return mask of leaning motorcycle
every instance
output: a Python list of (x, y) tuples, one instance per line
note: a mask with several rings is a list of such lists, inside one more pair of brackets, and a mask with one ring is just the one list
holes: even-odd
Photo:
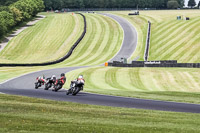
[(70, 87), (71, 88), (67, 91), (66, 95), (67, 95), (71, 94), (75, 96), (76, 95), (82, 90), (83, 90), (84, 82), (84, 80), (77, 80), (79, 81), (74, 81), (76, 82), (72, 81)]
[(44, 90), (48, 90), (50, 88), (55, 84), (56, 80), (57, 79), (47, 78), (46, 81)]
[(52, 90), (56, 92), (61, 89), (62, 89), (63, 85), (62, 81), (59, 79), (58, 79), (55, 84), (54, 86), (54, 90)]
[(35, 85), (35, 89), (37, 89), (43, 85), (44, 85), (45, 81), (45, 79), (40, 78), (42, 77), (37, 77), (36, 80)]

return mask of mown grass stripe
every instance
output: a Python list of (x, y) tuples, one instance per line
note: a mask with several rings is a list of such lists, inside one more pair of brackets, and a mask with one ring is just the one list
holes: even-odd
[[(159, 38), (156, 38), (152, 40), (156, 42), (162, 37), (163, 37), (168, 33), (179, 27), (179, 26), (183, 24), (183, 23), (178, 21), (174, 21), (172, 22), (170, 21), (166, 23), (161, 24), (163, 23), (159, 24), (154, 24), (153, 22), (152, 26), (153, 32), (152, 30), (152, 35), (156, 37), (159, 36)], [(159, 35), (163, 34), (162, 35), (162, 36)], [(158, 27), (160, 28), (157, 28)]]
[(126, 90), (127, 89), (120, 85), (120, 83), (118, 81), (116, 76), (117, 76), (116, 72), (121, 68), (113, 68), (115, 69), (110, 69), (108, 72), (107, 70), (105, 76), (106, 80), (106, 84), (108, 84), (114, 88), (117, 88), (122, 90)]
[[(171, 46), (170, 44), (172, 44), (176, 41), (181, 40), (182, 36), (183, 35), (184, 35), (183, 31), (182, 33), (177, 35), (176, 38), (172, 38), (174, 37), (172, 35), (176, 33), (175, 32), (171, 35), (170, 35), (171, 40), (166, 43), (161, 42), (163, 43), (161, 44), (165, 44), (160, 46), (162, 47), (160, 47), (153, 52), (151, 56), (155, 55), (153, 56), (155, 56), (159, 54), (160, 53), (162, 53), (169, 49)], [(187, 27), (185, 30), (185, 32), (190, 30), (194, 27)], [(198, 21), (194, 21), (193, 24), (198, 23)], [(180, 31), (181, 31), (180, 27), (178, 31), (177, 29), (177, 34), (179, 30)], [(158, 43), (158, 45), (160, 44), (162, 43)], [(189, 24), (184, 25), (186, 26)]]
[(184, 60), (186, 56), (187, 58), (188, 56), (192, 51), (193, 53), (194, 47), (196, 50), (195, 46), (198, 45), (194, 42), (198, 42), (199, 38), (200, 39), (199, 35), (200, 37), (200, 32), (198, 35), (196, 32), (199, 32), (197, 31), (196, 30), (195, 34), (195, 37), (192, 38), (188, 41), (186, 41), (182, 44), (184, 44), (184, 47), (182, 47), (172, 55), (172, 58), (180, 59), (182, 57)]
[[(191, 27), (190, 31), (187, 32), (189, 32), (187, 36), (183, 36), (183, 34), (180, 34), (180, 39), (178, 40), (177, 38), (176, 42), (172, 42), (171, 44), (171, 45), (170, 44), (168, 45), (171, 46), (171, 47), (168, 47), (167, 46), (167, 51), (165, 52), (163, 52), (162, 57), (161, 55), (162, 59), (168, 59), (166, 58), (172, 59), (170, 58), (173, 54), (171, 53), (175, 53), (179, 51), (178, 50), (182, 47), (184, 47), (184, 42), (190, 39), (190, 37), (191, 39), (197, 30), (198, 32), (198, 29), (196, 29), (192, 31), (191, 30), (200, 24), (200, 23), (198, 23), (192, 26)], [(173, 46), (172, 44), (176, 44), (174, 45)]]
[(108, 24), (103, 21), (102, 18), (98, 17), (95, 18), (98, 18), (98, 20), (102, 28), (100, 29), (102, 30), (100, 34), (100, 36), (98, 40), (96, 40), (96, 44), (93, 43), (93, 45), (95, 45), (94, 49), (91, 52), (86, 58), (88, 60), (83, 60), (80, 65), (85, 65), (97, 62), (100, 57), (101, 57), (100, 54), (106, 43), (105, 43), (109, 38), (109, 33), (108, 36), (104, 36), (107, 35), (107, 31), (109, 31), (109, 27), (107, 26)]
[[(88, 46), (87, 51), (86, 50), (84, 51), (80, 51), (84, 53), (79, 53), (78, 57), (78, 61), (77, 59), (73, 61), (70, 62), (69, 65), (81, 65), (83, 61), (84, 61), (92, 56), (93, 56), (94, 53), (91, 51), (95, 50), (96, 47), (100, 47), (95, 44), (100, 40), (102, 39), (100, 38), (101, 36), (102, 29), (101, 24), (96, 17), (93, 17), (94, 21), (94, 23), (93, 27), (95, 30), (95, 34), (93, 38), (89, 38), (88, 41), (90, 42), (86, 42), (89, 44), (89, 48)], [(82, 41), (81, 45), (83, 43)]]
[[(68, 65), (68, 66), (72, 65), (73, 61), (75, 62), (76, 61), (83, 55), (87, 52), (91, 44), (90, 39), (95, 37), (95, 30), (96, 24), (93, 19), (90, 15), (85, 15), (87, 20), (87, 31), (85, 36), (78, 46), (76, 48), (73, 53), (70, 57), (71, 58), (69, 58), (59, 65)], [(78, 65), (77, 63), (76, 66)]]
[(172, 21), (167, 21), (165, 22), (157, 23), (153, 23), (152, 27), (155, 27), (153, 29), (155, 33), (155, 36), (157, 34), (158, 35), (163, 31), (167, 30), (166, 27), (166, 25), (170, 25), (171, 28), (172, 24), (173, 26), (175, 22), (176, 24), (176, 21), (170, 22)]
[[(106, 20), (109, 25), (110, 29), (109, 30), (109, 39), (106, 44), (103, 50), (99, 56), (99, 63), (104, 63), (104, 62), (109, 60), (119, 51), (120, 47), (122, 44), (123, 35), (122, 30), (118, 24), (113, 20), (109, 18), (109, 19), (107, 18)], [(94, 63), (91, 64), (95, 65)]]
[[(175, 35), (176, 36), (179, 32), (180, 34), (182, 30), (190, 24), (186, 24), (182, 22), (178, 23), (176, 26), (176, 24), (172, 27), (168, 27), (167, 25), (168, 30), (164, 31), (163, 32), (163, 33), (159, 35), (154, 37), (154, 34), (152, 34), (152, 42), (150, 43), (156, 44), (155, 46), (157, 46), (156, 49), (161, 48), (159, 47), (160, 45), (163, 46), (162, 44), (164, 44), (168, 42), (172, 37), (173, 39)], [(154, 46), (153, 44), (152, 49), (154, 49)]]
[[(182, 33), (183, 29), (185, 30), (185, 29), (189, 28), (188, 26), (193, 24), (197, 22), (198, 20), (199, 19), (193, 20), (189, 22), (182, 22), (176, 21), (179, 22), (176, 26), (175, 24), (174, 26), (169, 28), (169, 30), (163, 31), (163, 33), (159, 35), (152, 39), (156, 41), (154, 42), (157, 42), (157, 45), (165, 43), (171, 38), (174, 38), (174, 36), (179, 35), (177, 34)], [(152, 42), (153, 44), (153, 41)]]
[[(119, 90), (119, 88), (114, 88), (111, 86), (109, 85), (111, 84), (106, 84), (106, 72), (110, 70), (110, 69), (99, 67), (101, 68), (97, 68), (96, 71), (94, 71), (91, 75), (92, 79), (91, 82), (92, 82), (98, 87), (96, 88), (100, 90), (103, 89), (102, 91), (106, 91), (107, 89), (112, 90)], [(90, 88), (93, 89), (95, 88)]]
[[(75, 26), (75, 21), (80, 21), (80, 16), (78, 19), (74, 20), (74, 16), (73, 18), (71, 14), (45, 14), (47, 15), (46, 19), (44, 19), (37, 23), (33, 26), (27, 29), (20, 34), (9, 43), (9, 46), (4, 49), (5, 51), (0, 54), (2, 58), (7, 59), (8, 59), (6, 63), (13, 62), (29, 63), (30, 62), (44, 62), (57, 59), (64, 53), (67, 53), (63, 49), (59, 52), (60, 53), (56, 55), (52, 54), (55, 53), (73, 31)], [(70, 48), (72, 44), (70, 44), (69, 48)]]
[[(131, 83), (130, 82), (131, 86), (133, 86), (135, 88), (137, 89), (135, 90), (146, 90), (144, 85), (142, 81), (141, 83), (140, 70), (139, 72), (140, 68), (135, 68), (137, 69), (129, 69), (128, 72), (128, 76), (129, 78), (128, 79), (130, 79)], [(125, 79), (126, 81), (126, 78), (124, 78)]]

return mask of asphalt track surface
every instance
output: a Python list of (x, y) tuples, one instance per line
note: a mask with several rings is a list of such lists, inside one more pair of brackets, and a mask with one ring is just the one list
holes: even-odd
[[(45, 88), (34, 89), (34, 85), (35, 79), (37, 76), (41, 76), (41, 74), (43, 74), (47, 77), (49, 77), (54, 74), (58, 76), (62, 73), (66, 73), (77, 69), (84, 68), (82, 67), (70, 67), (66, 68), (60, 68), (48, 70), (40, 71), (24, 75), (17, 78), (12, 79), (1, 84), (0, 85), (0, 93), (32, 97), (46, 99), (61, 101), (66, 101), (87, 104), (96, 105), (111, 106), (116, 107), (135, 108), (152, 110), (171, 111), (177, 112), (181, 112), (200, 113), (200, 105), (195, 104), (177, 103), (173, 102), (169, 102), (150, 100), (130, 98), (111, 96), (86, 93), (80, 92), (82, 93), (77, 94), (77, 96), (66, 95), (66, 90), (63, 89), (58, 92), (52, 92), (51, 89), (47, 91), (43, 89)], [(130, 23), (127, 21), (119, 17), (113, 15), (109, 15), (109, 17), (111, 17), (117, 21), (122, 27), (124, 31), (124, 41), (121, 49), (118, 53), (113, 59), (120, 59), (122, 55), (125, 55), (126, 57), (130, 57), (136, 47), (137, 43), (129, 43), (131, 42), (135, 42), (136, 36), (137, 38), (136, 32), (134, 32), (133, 27), (129, 30), (127, 29), (130, 29)], [(128, 53), (126, 49), (128, 47), (134, 47)], [(133, 35), (133, 37), (129, 36), (126, 35)], [(125, 53), (122, 52), (124, 51)]]

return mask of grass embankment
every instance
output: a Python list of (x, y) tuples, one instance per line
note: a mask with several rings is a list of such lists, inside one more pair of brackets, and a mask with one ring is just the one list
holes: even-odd
[(108, 107), (96, 106), (64, 102), (60, 102), (37, 99), (24, 97), (4, 95), (0, 95), (0, 126), (1, 124), (0, 132), (41, 132), (81, 132), (79, 133), (88, 132), (145, 132), (143, 133), (150, 132), (200, 132), (199, 123), (200, 125), (199, 114), (182, 113), (168, 112), (156, 111), (133, 109), (129, 109)]
[[(131, 22), (136, 28), (138, 32), (139, 37), (138, 44), (136, 51), (133, 55), (131, 59), (133, 59), (138, 56), (143, 56), (138, 59), (143, 60), (144, 51), (146, 40), (147, 21), (151, 21), (152, 23), (151, 39), (149, 60), (178, 60), (178, 62), (189, 63), (196, 63), (200, 62), (200, 37), (199, 33), (200, 29), (199, 25), (200, 15), (200, 10), (169, 10), (165, 11), (140, 11), (140, 16), (127, 16), (130, 11), (118, 12), (111, 12), (121, 16), (125, 18)], [(178, 16), (190, 17), (191, 20), (187, 21), (183, 20), (176, 20), (177, 15)]]
[[(148, 16), (152, 17), (152, 18), (156, 19), (156, 22), (153, 22), (152, 27), (151, 43), (150, 52), (150, 60), (178, 60), (178, 62), (183, 62), (187, 63), (200, 62), (200, 49), (199, 44), (200, 38), (199, 33), (200, 29), (199, 25), (200, 15), (199, 16), (200, 11), (198, 10), (185, 10), (181, 11), (156, 11), (148, 12)], [(183, 20), (176, 20), (177, 15), (188, 17), (192, 20), (187, 21)]]
[[(75, 79), (77, 75), (82, 74), (86, 80), (85, 91), (96, 93), (129, 97), (143, 98), (148, 99), (164, 100), (171, 101), (183, 102), (196, 103), (200, 103), (199, 99), (200, 95), (200, 75), (199, 77), (200, 69), (188, 69), (184, 68), (180, 69), (174, 68), (125, 68), (99, 67), (94, 68), (86, 68), (74, 71), (67, 74), (67, 78), (69, 81)], [(69, 82), (65, 86), (67, 89), (69, 86)]]
[(45, 62), (55, 60), (65, 55), (69, 50), (73, 44), (80, 36), (83, 30), (83, 19), (80, 15), (76, 15), (72, 16), (71, 14), (52, 14), (44, 13), (47, 17), (34, 25), (25, 30), (17, 36), (12, 39), (6, 47), (0, 54), (0, 60), (1, 62), (10, 63), (24, 63)]
[[(83, 20), (80, 15), (60, 14), (45, 14), (47, 18), (39, 22), (34, 26), (31, 27), (24, 31), (12, 40), (4, 50), (0, 54), (1, 58), (0, 59), (1, 62), (12, 63), (26, 63), (43, 62), (55, 60), (61, 57), (67, 53), (73, 44), (78, 38), (82, 32), (83, 28)], [(59, 66), (67, 65), (68, 66), (96, 65), (101, 64), (110, 59), (117, 53), (120, 48), (122, 41), (123, 37), (123, 33), (121, 27), (113, 20), (107, 17), (100, 15), (85, 14), (87, 22), (87, 31), (86, 35), (74, 52), (72, 56), (67, 60), (63, 63), (59, 64)]]
[[(189, 63), (200, 62), (200, 26), (199, 28), (200, 22), (200, 11), (198, 10), (195, 10), (191, 11), (176, 11), (162, 12), (156, 13), (156, 16), (160, 16), (164, 15), (165, 16), (169, 15), (168, 19), (165, 19), (165, 21), (161, 23), (156, 23), (152, 25), (151, 50), (150, 48), (150, 59), (155, 60), (178, 60), (178, 62)], [(177, 15), (181, 15), (185, 16), (190, 17), (191, 20), (188, 21), (182, 20), (179, 21), (175, 19)]]
[[(24, 67), (18, 68), (0, 68), (0, 82), (19, 75), (26, 73), (43, 69), (48, 69), (67, 66), (76, 66), (91, 65), (95, 65), (102, 64), (113, 57), (118, 51), (120, 48), (122, 41), (123, 37), (123, 33), (121, 27), (113, 20), (107, 17), (101, 15), (85, 14), (87, 22), (87, 31), (86, 35), (79, 45), (77, 47), (73, 53), (70, 58), (61, 63), (55, 65), (44, 67), (22, 68)], [(71, 40), (71, 42), (76, 40), (75, 38), (70, 38), (70, 37), (66, 40)], [(42, 23), (52, 23), (50, 22), (55, 20), (53, 18), (51, 21), (40, 22)], [(35, 57), (33, 56), (31, 57), (30, 58), (30, 63)], [(42, 56), (40, 61), (38, 58), (38, 62), (42, 62), (43, 58)], [(23, 36), (27, 37), (31, 37), (31, 36), (27, 34)], [(16, 59), (18, 54), (13, 54), (13, 57), (16, 56)], [(72, 21), (74, 19), (70, 18), (67, 18), (67, 19), (73, 19), (68, 21)], [(79, 30), (76, 30), (77, 34), (79, 34)], [(52, 49), (52, 47), (47, 47), (49, 48), (48, 50)], [(65, 48), (62, 52), (67, 51)], [(71, 46), (67, 45), (66, 47), (68, 48)], [(53, 53), (52, 56), (55, 56), (55, 53)], [(62, 21), (62, 18), (59, 23), (63, 22)], [(58, 48), (60, 49), (56, 51), (60, 51), (62, 49)], [(58, 53), (56, 53), (56, 55), (61, 55)], [(54, 15), (50, 14), (53, 16), (57, 16), (58, 15)], [(41, 26), (45, 26), (47, 24), (45, 24)], [(40, 49), (45, 51), (47, 51), (44, 49)], [(34, 25), (33, 29), (36, 28)], [(45, 35), (48, 37), (47, 33)], [(61, 48), (65, 46), (64, 44)], [(75, 31), (72, 32), (75, 34)], [(20, 34), (19, 39), (21, 36)], [(24, 50), (27, 49), (26, 47)], [(51, 58), (48, 59), (52, 60)], [(59, 45), (58, 42), (57, 45)], [(21, 63), (20, 60), (19, 63)], [(63, 14), (58, 14), (61, 15)]]
[(85, 14), (87, 21), (87, 31), (86, 35), (80, 43), (73, 53), (70, 58), (63, 62), (61, 65), (74, 66), (87, 66), (103, 64), (105, 62), (111, 59), (119, 50), (121, 46), (123, 38), (123, 32), (119, 24), (110, 18), (106, 17), (102, 15), (94, 14)]

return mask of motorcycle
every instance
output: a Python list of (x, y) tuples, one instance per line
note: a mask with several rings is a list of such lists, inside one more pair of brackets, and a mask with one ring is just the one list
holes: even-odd
[(82, 90), (83, 90), (84, 84), (85, 82), (82, 78), (81, 80), (75, 81), (71, 81), (70, 89), (67, 91), (66, 95), (67, 95), (71, 94), (75, 96), (76, 95)]
[(46, 81), (44, 90), (48, 90), (50, 88), (55, 84), (56, 80), (56, 78), (47, 78)]
[(35, 85), (35, 89), (37, 89), (43, 85), (44, 85), (46, 81), (44, 81), (46, 80), (40, 77), (37, 77), (36, 80)]
[(63, 85), (62, 81), (59, 79), (55, 81), (57, 82), (54, 84), (54, 90), (51, 90), (56, 92), (61, 89), (62, 89)]

